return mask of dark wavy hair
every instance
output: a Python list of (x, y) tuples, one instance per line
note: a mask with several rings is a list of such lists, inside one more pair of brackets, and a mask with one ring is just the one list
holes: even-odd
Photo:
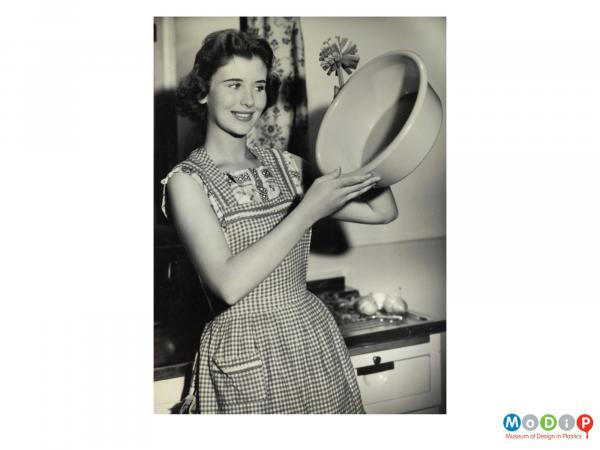
[(196, 54), (194, 65), (190, 73), (181, 80), (176, 91), (177, 112), (181, 115), (189, 118), (204, 128), (206, 121), (206, 104), (200, 104), (199, 100), (208, 94), (212, 75), (221, 67), (225, 65), (235, 56), (251, 59), (254, 55), (263, 61), (267, 69), (267, 77), (265, 90), (267, 95), (267, 101), (265, 110), (276, 103), (279, 91), (280, 81), (277, 76), (271, 73), (273, 62), (273, 52), (267, 41), (252, 34), (232, 29), (226, 29), (209, 34)]

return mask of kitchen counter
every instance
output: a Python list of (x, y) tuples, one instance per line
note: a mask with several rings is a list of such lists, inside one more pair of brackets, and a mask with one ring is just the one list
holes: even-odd
[(382, 345), (394, 345), (399, 347), (404, 345), (402, 344), (413, 345), (409, 343), (417, 338), (426, 338), (433, 334), (441, 333), (446, 331), (446, 321), (443, 319), (434, 319), (410, 311), (409, 316), (415, 316), (421, 319), (405, 326), (400, 326), (393, 328), (383, 326), (371, 330), (367, 333), (356, 335), (345, 335), (344, 339), (351, 354), (365, 348), (378, 348)]

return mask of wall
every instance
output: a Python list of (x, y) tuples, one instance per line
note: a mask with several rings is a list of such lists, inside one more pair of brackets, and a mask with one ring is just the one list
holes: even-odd
[[(300, 19), (304, 36), (309, 114), (309, 138), (313, 147), (325, 109), (332, 100), (333, 86), (338, 82), (334, 74), (328, 77), (319, 65), (318, 56), (323, 41), (336, 35), (347, 37), (356, 44), (361, 58), (359, 68), (373, 58), (388, 51), (403, 49), (415, 51), (422, 57), (429, 73), (430, 84), (440, 97), (445, 113), (446, 109), (446, 91), (445, 18), (318, 18), (311, 17)], [(445, 236), (445, 215), (446, 211), (445, 196), (446, 137), (444, 120), (439, 137), (434, 147), (421, 165), (411, 175), (392, 187), (399, 209), (399, 218), (391, 224), (378, 226), (342, 223), (350, 246), (420, 239)]]

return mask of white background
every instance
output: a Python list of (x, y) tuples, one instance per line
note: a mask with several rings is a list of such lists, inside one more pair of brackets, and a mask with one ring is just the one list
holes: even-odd
[[(418, 446), (422, 448), (591, 448), (600, 436), (598, 400), (598, 284), (600, 240), (598, 230), (600, 91), (598, 52), (600, 41), (598, 18), (585, 2), (547, 3), (537, 7), (515, 2), (424, 2), (379, 9), (372, 0), (361, 8), (321, 1), (314, 7), (256, 6), (256, 2), (220, 3), (217, 11), (202, 2), (104, 2), (16, 2), (2, 8), (0, 35), (0, 120), (3, 230), (0, 236), (2, 253), (1, 388), (3, 448), (86, 449), (246, 448), (365, 448)], [(444, 416), (294, 417), (196, 417), (152, 415), (152, 247), (153, 93), (152, 15), (447, 15), (448, 257), (448, 414)], [(586, 442), (505, 442), (501, 420), (507, 412), (557, 415), (588, 413), (598, 422)]]

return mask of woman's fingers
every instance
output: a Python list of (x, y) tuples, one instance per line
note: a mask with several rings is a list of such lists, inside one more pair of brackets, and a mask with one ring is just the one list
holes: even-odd
[(349, 201), (363, 194), (373, 187), (381, 178), (372, 174), (358, 175), (349, 175), (341, 176), (339, 168), (316, 179), (312, 186), (309, 188), (302, 201), (315, 211), (315, 216), (319, 218), (325, 217), (342, 206)]
[(342, 188), (343, 193), (347, 195), (353, 192), (359, 191), (365, 188), (369, 188), (374, 186), (381, 178), (377, 176), (370, 176), (355, 184), (350, 185)]
[(361, 175), (357, 175), (341, 177), (339, 180), (341, 184), (342, 187), (353, 186), (363, 182), (370, 179), (374, 177), (374, 175), (368, 173), (368, 174)]

